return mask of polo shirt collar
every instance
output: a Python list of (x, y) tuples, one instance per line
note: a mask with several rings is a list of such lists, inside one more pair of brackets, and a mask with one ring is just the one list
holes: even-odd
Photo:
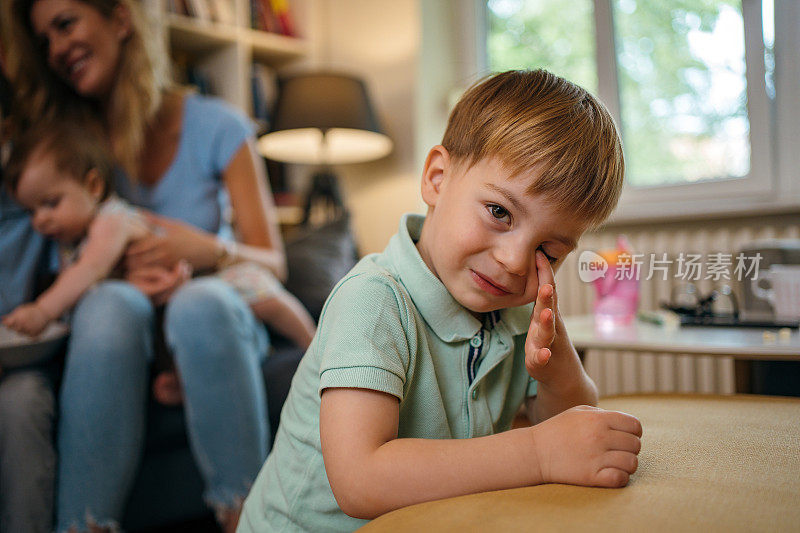
[(532, 303), (523, 306), (504, 309), (500, 311), (501, 319), (499, 323), (504, 324), (511, 334), (514, 336), (522, 334), (526, 334), (530, 325), (531, 317), (533, 310), (534, 304)]
[[(430, 270), (421, 257), (415, 245), (420, 236), (425, 217), (417, 214), (405, 214), (401, 220), (399, 230), (391, 239), (386, 249), (386, 255), (395, 268), (401, 283), (405, 287), (423, 318), (437, 336), (445, 342), (463, 341), (474, 336), (482, 327), (481, 322), (455, 300), (443, 284)], [(500, 323), (513, 335), (525, 333), (529, 325), (533, 304), (520, 307), (500, 310)]]

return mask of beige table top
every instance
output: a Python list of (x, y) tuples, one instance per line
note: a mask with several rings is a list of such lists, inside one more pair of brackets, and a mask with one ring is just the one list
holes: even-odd
[(368, 533), (398, 531), (614, 531), (700, 531), (704, 533), (719, 531), (800, 531), (800, 399), (757, 396), (642, 395), (612, 397), (601, 400), (600, 407), (628, 412), (641, 420), (644, 430), (638, 470), (624, 489), (605, 489), (553, 484), (477, 494), (415, 505), (389, 513), (371, 522), (360, 530)]
[(765, 341), (763, 328), (707, 327), (686, 327), (670, 328), (636, 320), (629, 325), (622, 326), (609, 330), (603, 330), (595, 326), (594, 317), (590, 315), (564, 317), (565, 325), (571, 341), (577, 350), (592, 349), (607, 349), (652, 352), (681, 353), (705, 355), (731, 356), (740, 359), (763, 360), (800, 360), (800, 329), (791, 329), (789, 339), (780, 338), (774, 328), (770, 330), (775, 339)]

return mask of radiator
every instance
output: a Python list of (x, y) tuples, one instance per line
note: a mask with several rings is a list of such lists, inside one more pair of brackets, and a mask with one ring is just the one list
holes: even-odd
[[(652, 353), (645, 354), (613, 350), (586, 350), (584, 366), (597, 385), (601, 396), (617, 394), (654, 392), (686, 392), (727, 394), (735, 392), (734, 361), (729, 357)], [(664, 252), (672, 261), (681, 253), (709, 254), (719, 252), (735, 254), (743, 245), (757, 239), (778, 238), (800, 238), (800, 218), (788, 214), (715, 221), (614, 227), (586, 234), (580, 241), (579, 250), (595, 250), (614, 247), (617, 235), (622, 233), (627, 236), (634, 252), (648, 254), (655, 253), (660, 258)], [(565, 315), (591, 313), (595, 289), (578, 279), (577, 253), (573, 253), (558, 273), (557, 280), (560, 311)], [(668, 302), (673, 285), (679, 281), (671, 272), (665, 281), (659, 276), (640, 281), (640, 309), (657, 310), (661, 302)], [(702, 279), (694, 282), (703, 296), (711, 291), (716, 283), (712, 280)], [(729, 283), (739, 297), (739, 288), (734, 278)]]

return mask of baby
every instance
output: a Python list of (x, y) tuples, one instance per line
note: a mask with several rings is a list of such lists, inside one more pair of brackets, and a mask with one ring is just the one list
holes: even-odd
[[(41, 126), (25, 133), (14, 145), (5, 174), (6, 184), (19, 203), (31, 211), (34, 229), (59, 242), (61, 249), (60, 274), (51, 287), (32, 303), (22, 305), (3, 318), (2, 323), (9, 328), (33, 336), (38, 335), (45, 327), (75, 305), (84, 293), (96, 282), (108, 277), (122, 277), (121, 261), (128, 246), (154, 232), (144, 214), (114, 195), (111, 190), (112, 164), (99, 136), (90, 127), (61, 123), (55, 126)], [(235, 254), (230, 254), (231, 265), (216, 273), (235, 287), (260, 319), (305, 349), (314, 335), (314, 323), (299, 301), (284, 289), (276, 278), (265, 268), (250, 262), (235, 262)], [(183, 272), (184, 279), (190, 276), (188, 264), (183, 263), (175, 267)], [(225, 247), (232, 249), (233, 242)], [(159, 295), (163, 300), (169, 295)]]

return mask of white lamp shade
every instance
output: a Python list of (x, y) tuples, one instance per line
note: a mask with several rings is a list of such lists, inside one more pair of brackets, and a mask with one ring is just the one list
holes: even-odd
[(280, 90), (275, 110), (272, 131), (261, 137), (258, 144), (259, 150), (265, 157), (282, 162), (332, 165), (365, 162), (383, 157), (390, 153), (393, 147), (392, 141), (383, 133), (371, 104), (365, 83), (360, 79), (346, 74), (326, 72), (309, 72), (280, 79)]
[(295, 129), (275, 131), (262, 136), (257, 143), (260, 153), (270, 159), (291, 163), (337, 165), (363, 162), (378, 159), (387, 155), (392, 151), (393, 143), (390, 138), (383, 134), (365, 130), (342, 128), (332, 128), (323, 133), (319, 128), (301, 128)]

